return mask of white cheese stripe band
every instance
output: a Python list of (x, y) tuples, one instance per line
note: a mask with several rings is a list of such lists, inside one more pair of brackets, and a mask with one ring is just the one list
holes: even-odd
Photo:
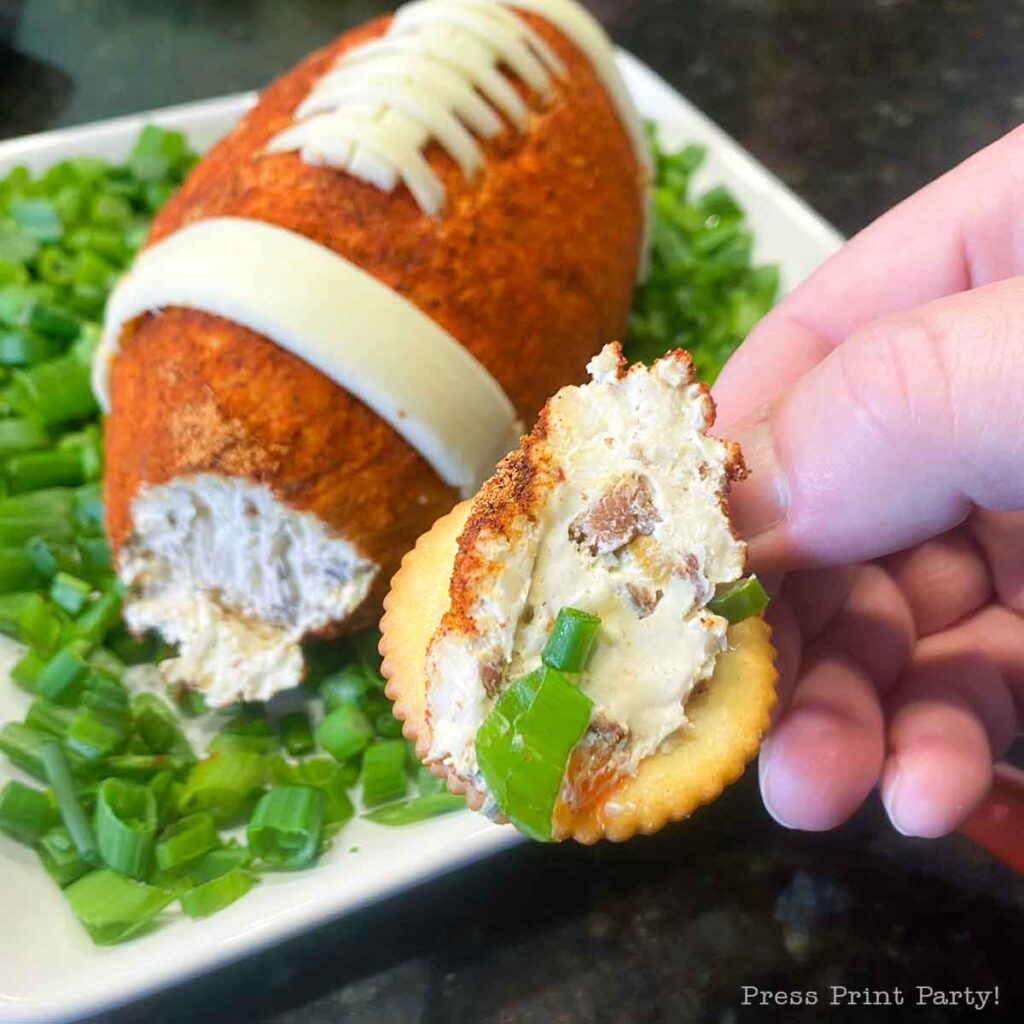
[(497, 460), (515, 445), (522, 430), (510, 400), (489, 372), (457, 341), (409, 301), (334, 252), (294, 232), (259, 221), (237, 218), (212, 218), (187, 226), (143, 252), (116, 288), (108, 304), (103, 338), (93, 366), (93, 387), (103, 408), (109, 411), (109, 372), (124, 326), (135, 317), (169, 306), (188, 307), (224, 317), (259, 333), (308, 362), (374, 410), (433, 466), (444, 482), (469, 494), (490, 475)]
[(522, 133), (527, 125), (528, 109), (502, 68), (509, 71), (545, 100), (553, 96), (552, 77), (565, 78), (566, 68), (558, 56), (512, 7), (536, 13), (554, 25), (586, 56), (617, 110), (642, 168), (649, 177), (650, 158), (640, 119), (615, 62), (611, 43), (599, 24), (573, 0), (416, 0), (398, 9), (385, 35), (348, 51), (315, 85), (297, 109), (295, 123), (269, 141), (268, 152), (298, 151), (306, 162), (345, 170), (387, 192), (404, 182), (424, 213), (437, 217), (445, 203), (445, 188), (422, 154), (431, 139), (444, 149), (469, 180), (483, 167), (483, 157), (474, 137), (490, 140), (510, 124)]

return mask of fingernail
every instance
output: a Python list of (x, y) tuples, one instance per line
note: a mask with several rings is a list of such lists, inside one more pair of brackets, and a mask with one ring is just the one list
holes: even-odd
[(749, 475), (745, 480), (734, 485), (730, 493), (730, 511), (741, 535), (749, 541), (769, 531), (785, 519), (790, 503), (789, 483), (778, 459), (771, 427), (768, 420), (734, 431), (731, 438), (740, 444)]
[(905, 781), (905, 774), (897, 764), (891, 782), (882, 785), (881, 795), (884, 808), (889, 819), (896, 831), (905, 836), (911, 835), (900, 825), (900, 808), (901, 796), (900, 791)]
[(770, 740), (765, 740), (762, 745), (758, 761), (759, 781), (762, 799), (766, 809), (773, 819), (783, 827), (791, 829), (795, 827), (780, 813), (775, 805), (770, 782), (771, 770), (771, 759)]

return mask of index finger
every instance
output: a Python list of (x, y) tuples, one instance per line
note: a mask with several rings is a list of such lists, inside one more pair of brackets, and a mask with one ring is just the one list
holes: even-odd
[(724, 369), (714, 389), (720, 427), (726, 435), (731, 427), (755, 418), (859, 326), (890, 313), (906, 310), (939, 298), (1024, 273), (1024, 129), (1020, 127), (984, 149), (903, 202), (862, 231), (761, 321)]

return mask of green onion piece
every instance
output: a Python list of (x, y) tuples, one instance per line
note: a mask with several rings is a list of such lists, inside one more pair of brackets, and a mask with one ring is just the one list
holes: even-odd
[(46, 664), (41, 671), (38, 680), (38, 688), (41, 695), (58, 704), (73, 704), (80, 698), (85, 678), (91, 669), (85, 655), (88, 647), (80, 642), (73, 642), (59, 650)]
[(91, 708), (96, 711), (120, 718), (129, 718), (129, 698), (127, 690), (119, 677), (96, 666), (92, 655), (90, 655), (90, 671), (85, 680), (81, 702), (83, 706)]
[(91, 387), (88, 365), (72, 354), (47, 361), (28, 369), (17, 371), (14, 376), (12, 402), (19, 414), (48, 426), (97, 415), (98, 409)]
[(107, 634), (120, 622), (121, 594), (119, 585), (115, 582), (100, 594), (75, 621), (71, 631), (73, 637), (91, 644), (101, 643)]
[(407, 791), (406, 763), (406, 744), (399, 740), (387, 740), (372, 745), (366, 749), (363, 758), (361, 776), (363, 804), (370, 807), (396, 800), (405, 796)]
[(36, 699), (31, 704), (25, 718), (25, 725), (31, 728), (47, 734), (59, 739), (63, 739), (76, 715), (74, 710), (57, 706), (44, 699)]
[(76, 788), (69, 759), (59, 741), (47, 737), (41, 744), (41, 754), (47, 779), (55, 796), (60, 816), (81, 858), (89, 864), (98, 864), (99, 856), (96, 835), (83, 807)]
[(516, 681), (503, 692), (478, 731), (476, 741), (478, 762), (488, 787), (499, 807), (522, 832), (539, 841), (550, 841), (553, 811), (573, 749), (586, 732), (593, 703), (559, 671), (546, 667)]
[(366, 813), (363, 817), (377, 824), (391, 826), (405, 826), (466, 807), (464, 798), (447, 793), (435, 793), (415, 797), (386, 805)]
[(358, 665), (350, 664), (323, 679), (318, 688), (328, 714), (345, 705), (358, 705), (371, 686), (371, 681), (362, 668)]
[(28, 420), (11, 418), (0, 420), (0, 459), (5, 459), (10, 456), (43, 449), (51, 446), (48, 434), (40, 424)]
[(179, 893), (179, 901), (183, 911), (191, 918), (202, 918), (222, 910), (248, 893), (258, 880), (257, 876), (250, 872), (240, 868), (234, 868), (217, 877)]
[(126, 940), (146, 928), (154, 919), (174, 898), (174, 894), (145, 884), (108, 869), (102, 869), (91, 872), (69, 885), (64, 891), (72, 909), (95, 942), (100, 945), (110, 945)]
[(52, 599), (57, 605), (73, 616), (78, 615), (85, 606), (92, 592), (92, 585), (85, 580), (64, 572), (58, 572), (52, 580), (49, 592)]
[(271, 729), (263, 713), (255, 715), (244, 713), (237, 718), (227, 723), (220, 732), (210, 743), (208, 748), (211, 753), (232, 750), (246, 750), (258, 753), (270, 753), (278, 747), (278, 738)]
[(46, 792), (26, 785), (16, 780), (9, 780), (0, 791), (0, 829), (18, 841), (27, 845), (35, 845), (59, 820), (59, 815), (52, 797)]
[[(0, 727), (0, 751), (15, 765), (43, 782), (48, 781), (42, 755), (42, 747), (45, 741), (53, 738), (48, 734), (18, 722), (9, 722)], [(88, 763), (77, 754), (69, 753), (68, 757), (75, 775), (80, 778), (88, 773)]]
[(43, 198), (24, 198), (16, 197), (11, 200), (8, 207), (8, 213), (15, 224), (31, 238), (40, 242), (55, 242), (60, 240), (63, 234), (63, 226), (52, 203)]
[(50, 653), (59, 639), (62, 628), (62, 621), (59, 614), (52, 604), (36, 592), (18, 592), (0, 595), (0, 630), (42, 653)]
[(32, 562), (40, 575), (47, 580), (51, 580), (60, 570), (74, 574), (80, 570), (81, 559), (75, 545), (70, 542), (57, 542), (38, 536), (32, 538), (24, 547), (27, 556)]
[(303, 783), (317, 787), (324, 793), (325, 800), (324, 811), (324, 825), (339, 825), (353, 817), (355, 810), (347, 789), (354, 781), (354, 777), (345, 771), (343, 766), (329, 758), (319, 757), (306, 760), (297, 765), (297, 778), (291, 781)]
[(229, 824), (246, 812), (255, 791), (262, 785), (264, 774), (263, 758), (259, 754), (246, 750), (227, 750), (212, 755), (194, 765), (190, 771), (178, 800), (178, 809), (183, 814), (205, 811), (211, 814), (219, 825)]
[(160, 128), (154, 125), (147, 125), (141, 131), (128, 159), (128, 167), (134, 177), (145, 182), (159, 181), (179, 174), (189, 163), (188, 147), (184, 135), (179, 132)]
[(373, 724), (376, 735), (381, 738), (386, 739), (399, 739), (402, 735), (402, 722), (396, 719), (390, 709), (377, 713), (374, 717)]
[(104, 508), (102, 490), (100, 484), (89, 484), (80, 488), (74, 493), (73, 514), (75, 524), (79, 532), (92, 536), (102, 536), (104, 525)]
[(219, 877), (231, 870), (250, 867), (253, 859), (252, 853), (245, 847), (238, 844), (236, 840), (230, 839), (223, 847), (210, 851), (199, 858), (188, 870), (188, 880), (195, 885), (200, 885)]
[(22, 330), (0, 332), (0, 366), (8, 366), (19, 367), (32, 366), (58, 355), (61, 345), (52, 339)]
[(147, 749), (154, 754), (174, 754), (192, 756), (192, 749), (170, 705), (157, 695), (150, 693), (139, 693), (132, 699), (132, 713), (137, 733), (142, 739)]
[(129, 725), (128, 719), (120, 718), (85, 707), (72, 720), (67, 730), (65, 741), (69, 749), (75, 751), (88, 761), (95, 762), (107, 757), (121, 747), (127, 738)]
[(34, 587), (39, 583), (40, 575), (35, 565), (27, 552), (22, 547), (0, 549), (0, 592), (21, 591)]
[(74, 535), (73, 511), (75, 500), (74, 492), (64, 488), (54, 488), (21, 495), (0, 498), (0, 546), (11, 546), (24, 543), (36, 535), (55, 540), (72, 540)]
[(173, 774), (191, 767), (196, 762), (192, 755), (142, 754), (124, 753), (107, 757), (103, 762), (103, 769), (111, 775), (135, 779), (141, 781), (153, 780), (155, 776), (167, 773)]
[(74, 844), (66, 827), (58, 823), (41, 838), (37, 847), (37, 851), (45, 870), (60, 887), (65, 887), (91, 870), (90, 865), (83, 860)]
[(321, 748), (328, 752), (339, 762), (346, 761), (363, 751), (369, 744), (373, 736), (373, 729), (366, 717), (358, 708), (350, 705), (341, 705), (322, 720), (317, 731), (317, 739)]
[(199, 813), (180, 819), (167, 827), (160, 836), (155, 848), (155, 857), (156, 865), (159, 870), (169, 870), (190, 862), (216, 847), (219, 843), (216, 825), (212, 816), (205, 813)]
[(719, 592), (707, 605), (710, 611), (727, 619), (730, 623), (734, 624), (761, 613), (769, 602), (769, 597), (755, 575), (751, 575), (728, 586)]
[(90, 652), (89, 659), (90, 664), (101, 671), (105, 676), (110, 677), (119, 682), (125, 671), (125, 665), (115, 653), (104, 647), (100, 647)]
[(81, 572), (92, 582), (104, 581), (113, 573), (111, 553), (108, 541), (105, 537), (91, 537), (79, 536), (75, 543), (81, 563)]
[(34, 694), (38, 692), (38, 678), (45, 664), (44, 659), (34, 651), (28, 651), (13, 667), (11, 671), (11, 679), (22, 689), (29, 693)]
[(582, 672), (597, 636), (601, 621), (599, 617), (570, 607), (563, 607), (558, 613), (554, 625), (542, 651), (542, 660), (545, 665), (565, 673), (578, 673)]
[(9, 493), (16, 494), (51, 487), (74, 487), (86, 482), (85, 468), (81, 453), (74, 450), (65, 451), (53, 450), (52, 451), (34, 452), (13, 456), (6, 461), (5, 472)]
[(294, 869), (306, 866), (315, 858), (319, 847), (323, 824), (325, 796), (315, 787), (298, 785), (277, 787), (267, 792), (257, 803), (249, 823), (247, 833), (250, 850), (258, 859), (276, 868)]
[(101, 783), (98, 790), (95, 814), (95, 828), (100, 854), (108, 867), (135, 879), (144, 879), (151, 869), (156, 832), (158, 825), (156, 801), (152, 793), (145, 787), (120, 778), (108, 778)]
[(300, 710), (282, 716), (279, 722), (280, 734), (284, 747), (290, 755), (298, 757), (312, 752), (315, 748), (315, 743), (309, 718), (305, 712)]

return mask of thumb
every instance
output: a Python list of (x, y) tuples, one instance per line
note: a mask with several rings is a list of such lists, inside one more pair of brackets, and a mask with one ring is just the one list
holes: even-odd
[(730, 500), (738, 526), (751, 543), (751, 561), (760, 569), (788, 569), (855, 562), (888, 554), (938, 534), (961, 522), (975, 506), (991, 510), (1024, 509), (1024, 278), (1014, 278), (934, 302), (909, 312), (885, 317), (855, 331), (785, 393), (760, 421), (730, 433), (742, 446), (751, 477), (736, 486)]

